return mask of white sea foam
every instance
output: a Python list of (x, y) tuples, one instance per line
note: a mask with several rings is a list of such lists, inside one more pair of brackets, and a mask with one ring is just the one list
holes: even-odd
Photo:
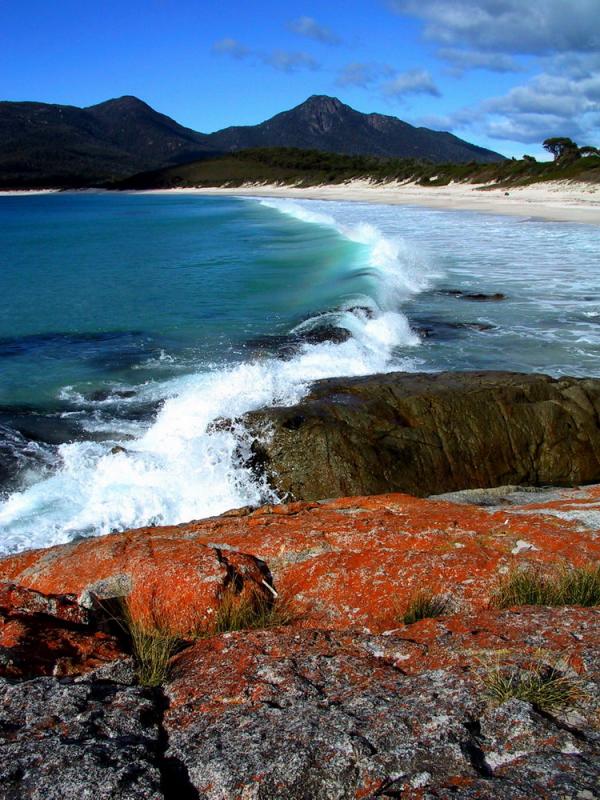
[[(13, 495), (0, 506), (1, 550), (8, 552), (65, 542), (80, 534), (100, 534), (142, 525), (174, 523), (213, 515), (233, 507), (277, 499), (244, 465), (244, 437), (240, 422), (229, 428), (212, 424), (222, 418), (235, 420), (249, 410), (276, 405), (289, 405), (298, 401), (315, 379), (339, 376), (354, 376), (396, 369), (415, 369), (415, 362), (405, 351), (398, 355), (397, 347), (414, 347), (419, 341), (396, 304), (426, 285), (419, 260), (401, 240), (386, 239), (373, 225), (341, 226), (333, 220), (294, 204), (276, 203), (276, 208), (311, 223), (333, 225), (343, 235), (366, 246), (364, 263), (348, 264), (348, 269), (368, 269), (373, 295), (364, 299), (366, 308), (337, 310), (337, 320), (353, 334), (345, 343), (307, 344), (289, 361), (272, 358), (202, 372), (142, 387), (142, 400), (165, 400), (153, 424), (137, 427), (137, 436), (131, 442), (124, 437), (132, 431), (132, 422), (111, 422), (108, 428), (119, 428), (124, 438), (113, 442), (78, 442), (60, 446), (62, 466), (56, 473)], [(89, 421), (89, 429), (101, 429), (106, 423)], [(114, 443), (126, 448), (111, 452)]]

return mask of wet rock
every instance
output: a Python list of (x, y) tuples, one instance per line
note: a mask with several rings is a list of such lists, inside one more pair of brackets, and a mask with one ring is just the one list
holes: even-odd
[(157, 800), (164, 797), (161, 787), (161, 775), (158, 766), (160, 748), (159, 733), (159, 717), (154, 699), (146, 690), (107, 683), (74, 682), (53, 678), (39, 678), (16, 684), (0, 679), (0, 799), (5, 800), (81, 800), (88, 797), (97, 800)]
[(345, 328), (329, 323), (318, 324), (289, 334), (271, 335), (255, 337), (246, 342), (246, 346), (256, 352), (264, 351), (271, 353), (276, 352), (281, 358), (292, 358), (304, 344), (319, 344), (327, 342), (336, 343), (343, 343), (352, 337), (351, 332)]
[(137, 394), (136, 390), (99, 389), (87, 395), (86, 399), (93, 402), (102, 402), (115, 399), (129, 399), (135, 397)]
[(565, 486), (600, 480), (600, 430), (597, 421), (600, 410), (600, 381), (513, 373), (465, 373), (415, 374), (401, 373), (319, 381), (302, 401), (293, 407), (267, 409), (247, 414), (242, 420), (255, 439), (250, 465), (283, 497), (308, 500), (399, 491), (422, 495), (509, 484)]
[(423, 338), (441, 338), (445, 339), (454, 338), (462, 332), (467, 331), (487, 332), (495, 329), (495, 326), (489, 323), (477, 322), (449, 322), (445, 320), (433, 319), (411, 319), (411, 327), (417, 334)]

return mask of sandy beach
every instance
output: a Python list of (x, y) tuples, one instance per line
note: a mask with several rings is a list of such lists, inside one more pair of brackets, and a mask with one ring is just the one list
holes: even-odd
[(194, 188), (163, 190), (156, 191), (184, 194), (254, 196), (364, 202), (369, 203), (420, 206), (449, 210), (462, 210), (561, 221), (600, 225), (600, 186), (594, 184), (565, 182), (546, 182), (507, 190), (472, 184), (457, 183), (439, 187), (424, 187), (414, 183), (397, 183), (375, 184), (366, 180), (355, 180), (348, 183), (339, 185), (327, 185), (304, 188), (276, 185), (261, 185), (253, 184), (232, 188)]

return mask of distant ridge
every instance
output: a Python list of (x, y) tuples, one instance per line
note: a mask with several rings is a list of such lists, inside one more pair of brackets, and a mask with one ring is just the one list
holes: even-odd
[(211, 148), (206, 143), (206, 137), (180, 125), (135, 97), (125, 96), (86, 108), (30, 102), (0, 102), (0, 187), (84, 187), (128, 176), (140, 171), (199, 158)]
[(435, 163), (452, 162), (498, 162), (505, 159), (502, 155), (469, 143), (450, 134), (412, 126), (392, 116), (360, 113), (333, 97), (315, 95), (289, 111), (285, 111), (255, 126), (230, 127), (211, 134), (199, 133), (185, 127), (133, 96), (120, 97), (87, 108), (31, 102), (0, 102), (0, 188), (81, 187), (98, 185), (127, 177), (143, 171), (159, 169), (213, 155), (257, 147), (293, 147), (353, 155), (390, 156), (428, 160)]
[(226, 151), (258, 147), (293, 147), (352, 155), (369, 155), (429, 160), (436, 163), (453, 162), (497, 162), (505, 160), (500, 154), (469, 143), (449, 133), (415, 127), (395, 117), (375, 113), (367, 114), (356, 111), (336, 98), (322, 95), (314, 95), (293, 109), (283, 112), (256, 126), (232, 127), (221, 130), (207, 137), (217, 150)]

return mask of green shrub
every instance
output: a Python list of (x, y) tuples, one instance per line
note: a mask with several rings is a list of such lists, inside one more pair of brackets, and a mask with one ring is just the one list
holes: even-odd
[(550, 570), (539, 567), (529, 566), (525, 569), (516, 569), (500, 582), (492, 597), (492, 603), (501, 608), (519, 605), (563, 606), (572, 605), (589, 607), (600, 605), (600, 565), (592, 565), (584, 567), (572, 567), (564, 566)]

